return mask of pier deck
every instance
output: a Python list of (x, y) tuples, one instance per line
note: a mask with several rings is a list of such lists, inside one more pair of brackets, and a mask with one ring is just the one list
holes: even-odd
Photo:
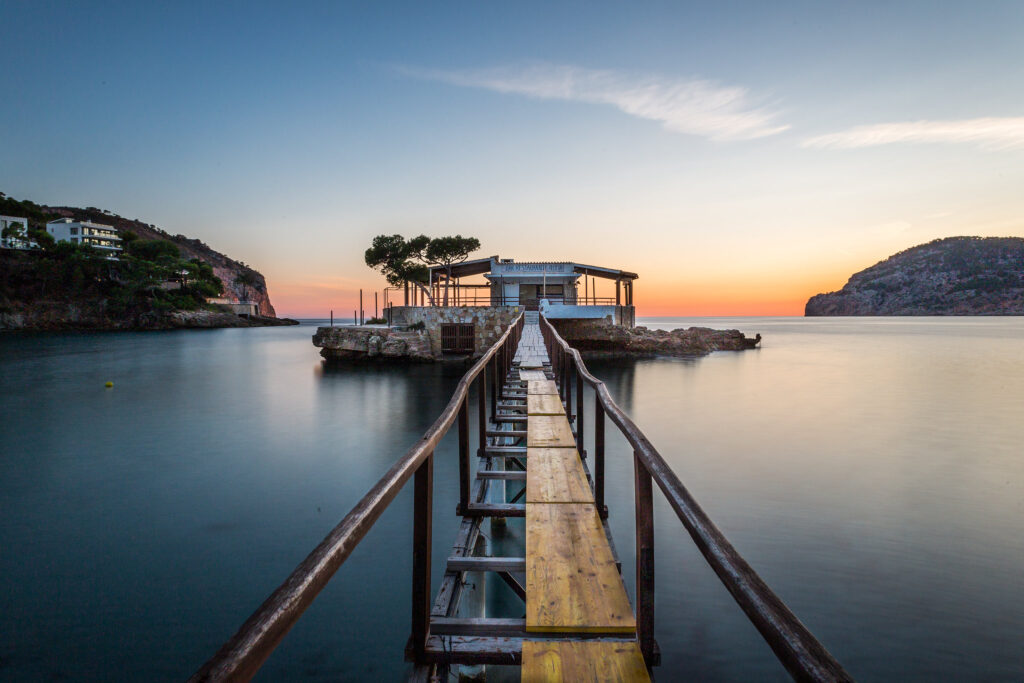
[[(842, 682), (853, 680), (743, 559), (693, 499), (660, 454), (549, 322), (530, 311), (520, 316), (468, 371), (435, 422), (204, 666), (190, 681), (249, 681), (406, 484), (413, 487), (411, 632), (404, 655), (413, 665), (410, 681), (447, 680), (458, 666), (520, 665), (522, 681), (646, 681), (661, 655), (654, 637), (654, 490), (659, 490), (710, 566), (792, 676), (800, 681)], [(605, 501), (606, 424), (617, 427), (633, 452), (636, 604), (631, 606), (621, 576), (621, 564), (609, 531)], [(433, 459), (443, 436), (458, 427), (459, 499), (456, 512), (462, 518), (437, 591), (432, 600)], [(511, 617), (487, 616), (490, 576), (512, 590)], [(525, 517), (525, 540), (501, 523), (508, 517)], [(471, 422), (475, 422), (477, 467), (472, 467)]]

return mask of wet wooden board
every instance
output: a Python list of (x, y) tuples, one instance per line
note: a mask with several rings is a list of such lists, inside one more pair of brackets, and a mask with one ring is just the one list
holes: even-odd
[(527, 415), (565, 415), (563, 404), (557, 394), (536, 394), (527, 396)]
[(640, 650), (636, 642), (576, 641), (536, 641), (524, 640), (522, 647), (521, 682), (526, 683), (592, 681), (598, 681), (603, 683), (643, 681), (650, 681)]
[(593, 494), (589, 486), (578, 454), (575, 449), (559, 448), (529, 448), (527, 452), (528, 462), (526, 503), (594, 503)]
[(519, 374), (519, 379), (526, 381), (542, 381), (547, 379), (547, 378), (544, 372), (540, 370), (521, 370)]
[(526, 632), (635, 633), (636, 626), (631, 607), (594, 504), (526, 504)]
[(546, 380), (532, 381), (528, 381), (528, 394), (558, 394), (558, 388), (554, 381), (544, 379)]
[(576, 444), (569, 424), (565, 416), (550, 416), (539, 415), (535, 416), (528, 416), (527, 435), (527, 447), (551, 447), (574, 448)]
[(520, 360), (520, 367), (524, 369), (542, 369), (546, 358), (538, 356), (528, 356)]

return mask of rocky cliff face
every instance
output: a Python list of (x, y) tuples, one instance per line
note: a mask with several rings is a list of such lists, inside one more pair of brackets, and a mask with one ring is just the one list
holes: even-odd
[[(214, 250), (200, 240), (189, 238), (183, 235), (172, 235), (151, 224), (134, 219), (129, 219), (92, 207), (84, 208), (40, 206), (40, 212), (49, 220), (64, 217), (87, 220), (102, 224), (111, 225), (121, 231), (132, 231), (142, 239), (155, 239), (173, 242), (179, 249), (185, 259), (198, 258), (212, 266), (216, 275), (221, 279), (224, 285), (224, 297), (233, 300), (250, 300), (258, 303), (260, 316), (276, 317), (276, 312), (271, 302), (264, 277), (246, 265)], [(240, 274), (251, 270), (255, 275), (254, 279), (256, 283), (249, 292), (244, 292), (234, 281)]]
[(805, 306), (805, 316), (966, 315), (1024, 315), (1024, 238), (953, 237), (938, 240), (906, 250), (852, 276), (840, 291), (813, 296)]

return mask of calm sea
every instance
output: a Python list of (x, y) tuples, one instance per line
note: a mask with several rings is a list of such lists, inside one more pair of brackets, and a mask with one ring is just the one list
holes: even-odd
[[(4, 334), (0, 343), (0, 681), (182, 680), (209, 657), (435, 418), (464, 369), (454, 365), (325, 368), (311, 343), (312, 327), (148, 333)], [(854, 676), (862, 680), (1024, 680), (1024, 318), (852, 319), (641, 319), (649, 328), (706, 325), (763, 334), (762, 349), (697, 358), (591, 362), (591, 367), (649, 436), (729, 539)], [(259, 680), (399, 680), (404, 672), (410, 591), (411, 489), (399, 497), (266, 665)], [(786, 676), (656, 492), (657, 635), (663, 655), (661, 680), (787, 680)], [(627, 585), (632, 585), (632, 459), (622, 440), (609, 440), (609, 508)], [(457, 529), (455, 445), (450, 437), (437, 453), (435, 479), (435, 583)], [(491, 606), (504, 611), (523, 609), (505, 595)], [(522, 526), (511, 522), (503, 537), (520, 536)]]

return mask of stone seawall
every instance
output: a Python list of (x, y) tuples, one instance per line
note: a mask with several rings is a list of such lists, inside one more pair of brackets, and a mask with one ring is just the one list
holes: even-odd
[(393, 309), (393, 324), (412, 325), (422, 322), (429, 338), (431, 353), (438, 359), (442, 358), (440, 325), (448, 323), (472, 323), (474, 327), (474, 356), (480, 356), (497, 341), (511, 323), (519, 316), (523, 309), (519, 306), (486, 307), (482, 306), (416, 307), (397, 307)]

